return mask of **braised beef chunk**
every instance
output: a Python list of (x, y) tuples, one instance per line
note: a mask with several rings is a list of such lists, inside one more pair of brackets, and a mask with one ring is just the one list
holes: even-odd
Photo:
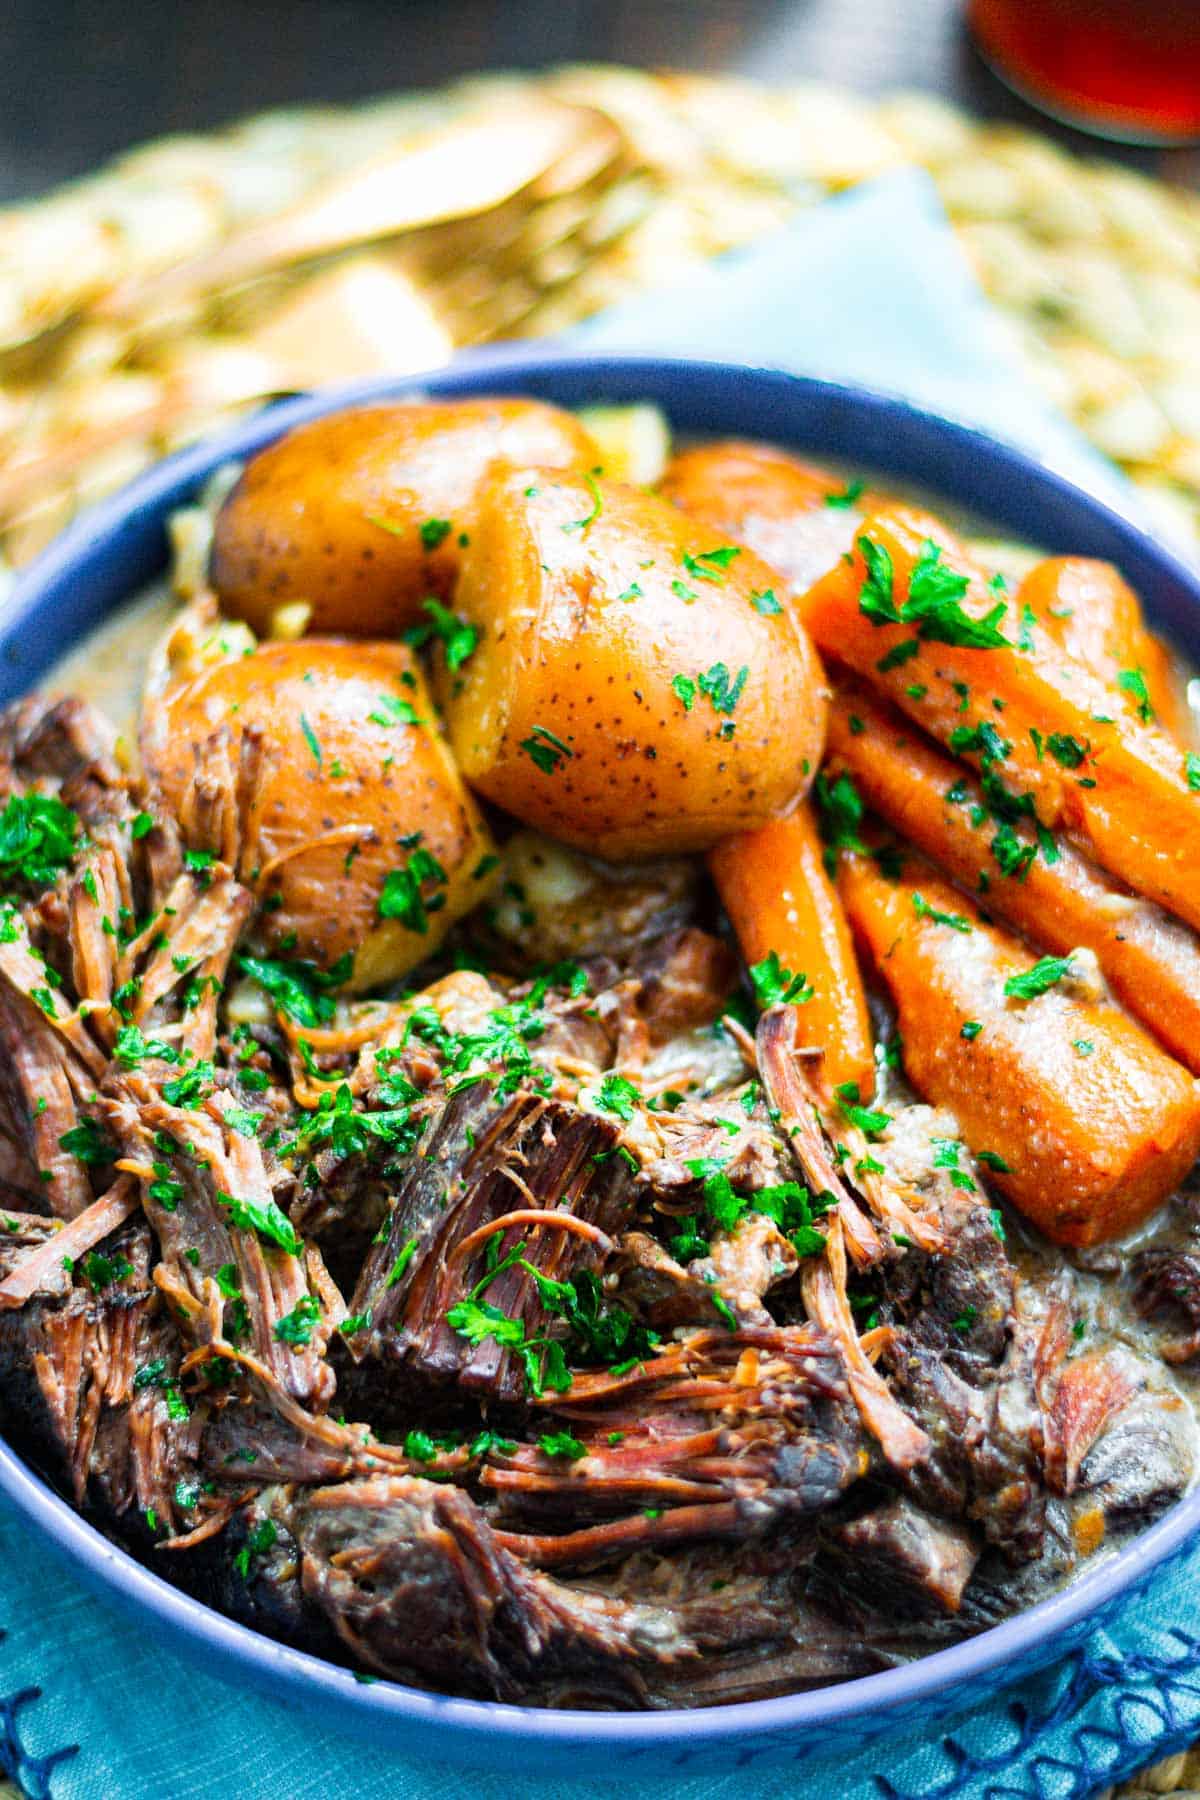
[(670, 1704), (678, 1682), (701, 1674), (718, 1689), (725, 1675), (733, 1696), (769, 1680), (776, 1657), (843, 1674), (879, 1664), (867, 1651), (853, 1654), (826, 1621), (829, 1644), (803, 1649), (803, 1610), (789, 1601), (787, 1577), (772, 1571), (719, 1584), (711, 1563), (695, 1567), (660, 1601), (636, 1601), (602, 1589), (568, 1585), (528, 1567), (498, 1542), (478, 1507), (464, 1493), (424, 1481), (392, 1478), (319, 1489), (280, 1506), (299, 1549), (305, 1602), (321, 1614), (357, 1662), (394, 1677), (420, 1679), (505, 1699), (534, 1697), (543, 1703)]
[(455, 1379), (462, 1389), (513, 1402), (544, 1380), (545, 1338), (556, 1317), (546, 1303), (546, 1283), (562, 1285), (598, 1264), (633, 1211), (630, 1170), (613, 1123), (521, 1088), (498, 1108), (490, 1091), (471, 1088), (452, 1097), (397, 1189), (387, 1232), (368, 1257), (350, 1306), (358, 1325), (351, 1339), (354, 1353), (407, 1364), (438, 1380)]
[(950, 1114), (917, 1104), (884, 1065), (871, 1108), (827, 1086), (795, 998), (764, 1007), (755, 1029), (728, 942), (700, 928), (707, 902), (695, 858), (615, 871), (521, 831), (504, 847), (511, 879), (400, 991), (348, 989), (351, 961), (325, 969), (289, 953), (257, 860), (248, 775), (271, 745), (225, 732), (173, 818), (122, 768), (107, 726), (80, 703), (27, 700), (0, 714), (0, 1400), (5, 1428), (89, 1516), (177, 1583), (269, 1635), (363, 1669), (440, 1689), (532, 1704), (647, 1708), (731, 1703), (868, 1673), (986, 1627), (1068, 1577), (1096, 1550), (1168, 1505), (1193, 1482), (1196, 1438), (1184, 1366), (1200, 1352), (1200, 1244), (1193, 1202), (1178, 1201), (1128, 1262), (1123, 1250), (1065, 1260), (1004, 1221)]
[(902, 1613), (913, 1607), (937, 1613), (957, 1613), (979, 1558), (979, 1548), (971, 1532), (963, 1525), (930, 1515), (906, 1499), (897, 1499), (842, 1524), (832, 1536), (839, 1555), (839, 1577), (865, 1598)]
[[(755, 1535), (780, 1518), (818, 1513), (833, 1504), (865, 1468), (861, 1431), (836, 1346), (808, 1327), (705, 1332), (686, 1338), (623, 1374), (578, 1374), (566, 1394), (552, 1402), (554, 1413), (535, 1445), (517, 1445), (491, 1456), (480, 1483), (501, 1500), (500, 1519), (541, 1527), (537, 1535), (508, 1538), (528, 1559), (545, 1566), (581, 1566), (652, 1543), (677, 1543), (692, 1537)], [(587, 1518), (616, 1518), (616, 1523), (586, 1527)]]

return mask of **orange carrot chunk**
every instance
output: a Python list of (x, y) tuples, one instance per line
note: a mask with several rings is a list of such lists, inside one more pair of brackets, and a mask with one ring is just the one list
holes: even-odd
[(797, 1018), (801, 1042), (822, 1048), (821, 1077), (827, 1087), (854, 1081), (865, 1099), (873, 1090), (874, 1070), (872, 1038), (863, 987), (844, 910), (823, 862), (823, 848), (812, 809), (805, 802), (788, 816), (724, 841), (709, 854), (709, 867), (747, 963), (752, 968), (775, 956), (779, 969), (805, 978)]
[(1011, 604), (988, 588), (961, 546), (935, 518), (904, 507), (887, 507), (866, 519), (851, 555), (809, 589), (799, 608), (820, 648), (861, 673), (951, 751), (977, 763), (995, 803), (1014, 814), (1033, 813), (1046, 828), (1063, 831), (1102, 867), (1193, 925), (1200, 928), (1200, 790), (1194, 785), (1200, 770), (1181, 747), (1134, 708), (1115, 705), (1113, 692), (1091, 672), (1026, 640)]
[(1081, 557), (1058, 557), (1041, 561), (1022, 582), (1015, 598), (1023, 617), (1027, 607), (1041, 628), (1073, 661), (1080, 663), (1140, 707), (1139, 677), (1156, 720), (1171, 735), (1186, 739), (1190, 724), (1167, 646), (1146, 626), (1138, 598), (1112, 564)]
[(846, 769), (860, 798), (964, 888), (982, 895), (988, 913), (1006, 920), (1041, 948), (1063, 956), (1080, 946), (1092, 950), (1112, 991), (1193, 1074), (1200, 1074), (1200, 939), (1189, 927), (1107, 876), (1061, 836), (1039, 836), (1027, 820), (998, 820), (987, 810), (979, 783), (891, 706), (850, 676), (838, 682), (830, 719), (829, 747), (832, 770)]
[(886, 983), (896, 1004), (906, 1074), (923, 1098), (953, 1110), (964, 1138), (1015, 1206), (1055, 1242), (1083, 1247), (1127, 1232), (1156, 1208), (1187, 1174), (1200, 1148), (1200, 1086), (1137, 1025), (1107, 1001), (1088, 997), (1075, 978), (1086, 970), (1066, 959), (1034, 958), (1016, 938), (984, 921), (976, 907), (910, 852), (900, 879), (889, 879), (870, 855), (850, 853), (841, 858), (840, 887), (852, 925)]

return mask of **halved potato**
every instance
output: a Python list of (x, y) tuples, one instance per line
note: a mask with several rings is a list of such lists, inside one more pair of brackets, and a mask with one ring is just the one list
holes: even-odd
[(462, 775), (496, 804), (554, 837), (610, 860), (694, 851), (781, 813), (806, 791), (822, 752), (826, 712), (824, 675), (811, 642), (770, 590), (775, 577), (750, 551), (723, 543), (659, 497), (613, 483), (542, 470), (496, 472), (482, 493), (456, 599), (456, 610), (479, 635), (471, 656), (440, 676), (451, 740)]
[[(261, 927), (272, 950), (330, 967), (349, 951), (355, 960), (347, 991), (360, 991), (399, 976), (433, 952), (452, 923), (486, 897), (494, 883), (494, 846), (476, 805), (457, 773), (415, 655), (403, 645), (310, 639), (266, 644), (247, 654), (217, 662), (169, 687), (146, 708), (142, 746), (144, 759), (168, 806), (183, 819), (194, 846), (227, 852), (263, 904)], [(217, 819), (235, 840), (223, 846), (208, 822)]]
[(390, 636), (421, 617), (421, 601), (429, 595), (445, 598), (453, 589), (465, 540), (472, 534), (476, 488), (495, 460), (563, 468), (592, 466), (598, 455), (585, 430), (569, 412), (531, 400), (497, 399), (398, 403), (347, 410), (299, 427), (252, 459), (216, 517), (210, 568), (212, 583), (224, 606), (267, 637), (276, 608), (297, 602), (310, 606), (310, 631), (377, 638)]

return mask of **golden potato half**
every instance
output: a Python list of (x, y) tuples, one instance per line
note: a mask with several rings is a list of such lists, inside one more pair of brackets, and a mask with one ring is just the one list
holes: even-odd
[(348, 991), (361, 991), (401, 975), (436, 949), (451, 924), (487, 896), (493, 845), (475, 804), (458, 776), (418, 663), (405, 645), (311, 639), (262, 645), (250, 654), (216, 664), (166, 690), (143, 737), (143, 754), (168, 806), (187, 820), (194, 810), (194, 784), (223, 766), (237, 773), (238, 871), (264, 903), (263, 925), (273, 949), (329, 967), (348, 951), (355, 957)]
[(823, 672), (809, 639), (772, 593), (773, 574), (749, 551), (726, 544), (662, 499), (626, 486), (540, 470), (501, 470), (483, 490), (457, 593), (456, 609), (479, 633), (478, 646), (460, 668), (440, 674), (451, 740), (462, 775), (492, 801), (551, 836), (610, 860), (695, 851), (777, 815), (806, 790), (821, 755), (827, 711)]
[(496, 459), (559, 468), (590, 467), (597, 454), (585, 430), (571, 414), (549, 405), (518, 398), (379, 405), (344, 411), (299, 427), (252, 459), (217, 515), (211, 559), (211, 580), (226, 609), (249, 622), (260, 635), (270, 635), (272, 616), (281, 605), (310, 606), (308, 630), (362, 637), (388, 637), (419, 618), (422, 599), (452, 592), (465, 538), (472, 533), (476, 490), (486, 470)]

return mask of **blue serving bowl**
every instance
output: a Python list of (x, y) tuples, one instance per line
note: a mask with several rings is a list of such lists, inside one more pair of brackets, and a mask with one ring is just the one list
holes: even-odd
[[(376, 380), (279, 403), (234, 428), (165, 461), (72, 524), (19, 579), (0, 620), (0, 702), (19, 695), (104, 615), (163, 570), (167, 558), (166, 520), (223, 461), (245, 457), (297, 424), (350, 404), (405, 395), (530, 394), (567, 406), (647, 400), (661, 406), (678, 433), (755, 437), (919, 487), (976, 515), (999, 534), (1117, 563), (1159, 627), (1200, 657), (1200, 578), (1134, 526), (1018, 451), (889, 397), (774, 372), (658, 359), (561, 357), (545, 349), (480, 352), (422, 380)], [(206, 1668), (300, 1706), (327, 1724), (425, 1756), (573, 1775), (586, 1768), (636, 1775), (806, 1761), (859, 1750), (872, 1739), (963, 1710), (1060, 1657), (1170, 1571), (1200, 1526), (1200, 1490), (1184, 1498), (1148, 1530), (1066, 1590), (985, 1633), (908, 1665), (822, 1690), (722, 1708), (640, 1715), (522, 1708), (442, 1697), (386, 1682), (363, 1685), (347, 1670), (272, 1642), (178, 1591), (103, 1537), (0, 1442), (0, 1491), (92, 1588), (123, 1605), (170, 1646), (203, 1659)]]

